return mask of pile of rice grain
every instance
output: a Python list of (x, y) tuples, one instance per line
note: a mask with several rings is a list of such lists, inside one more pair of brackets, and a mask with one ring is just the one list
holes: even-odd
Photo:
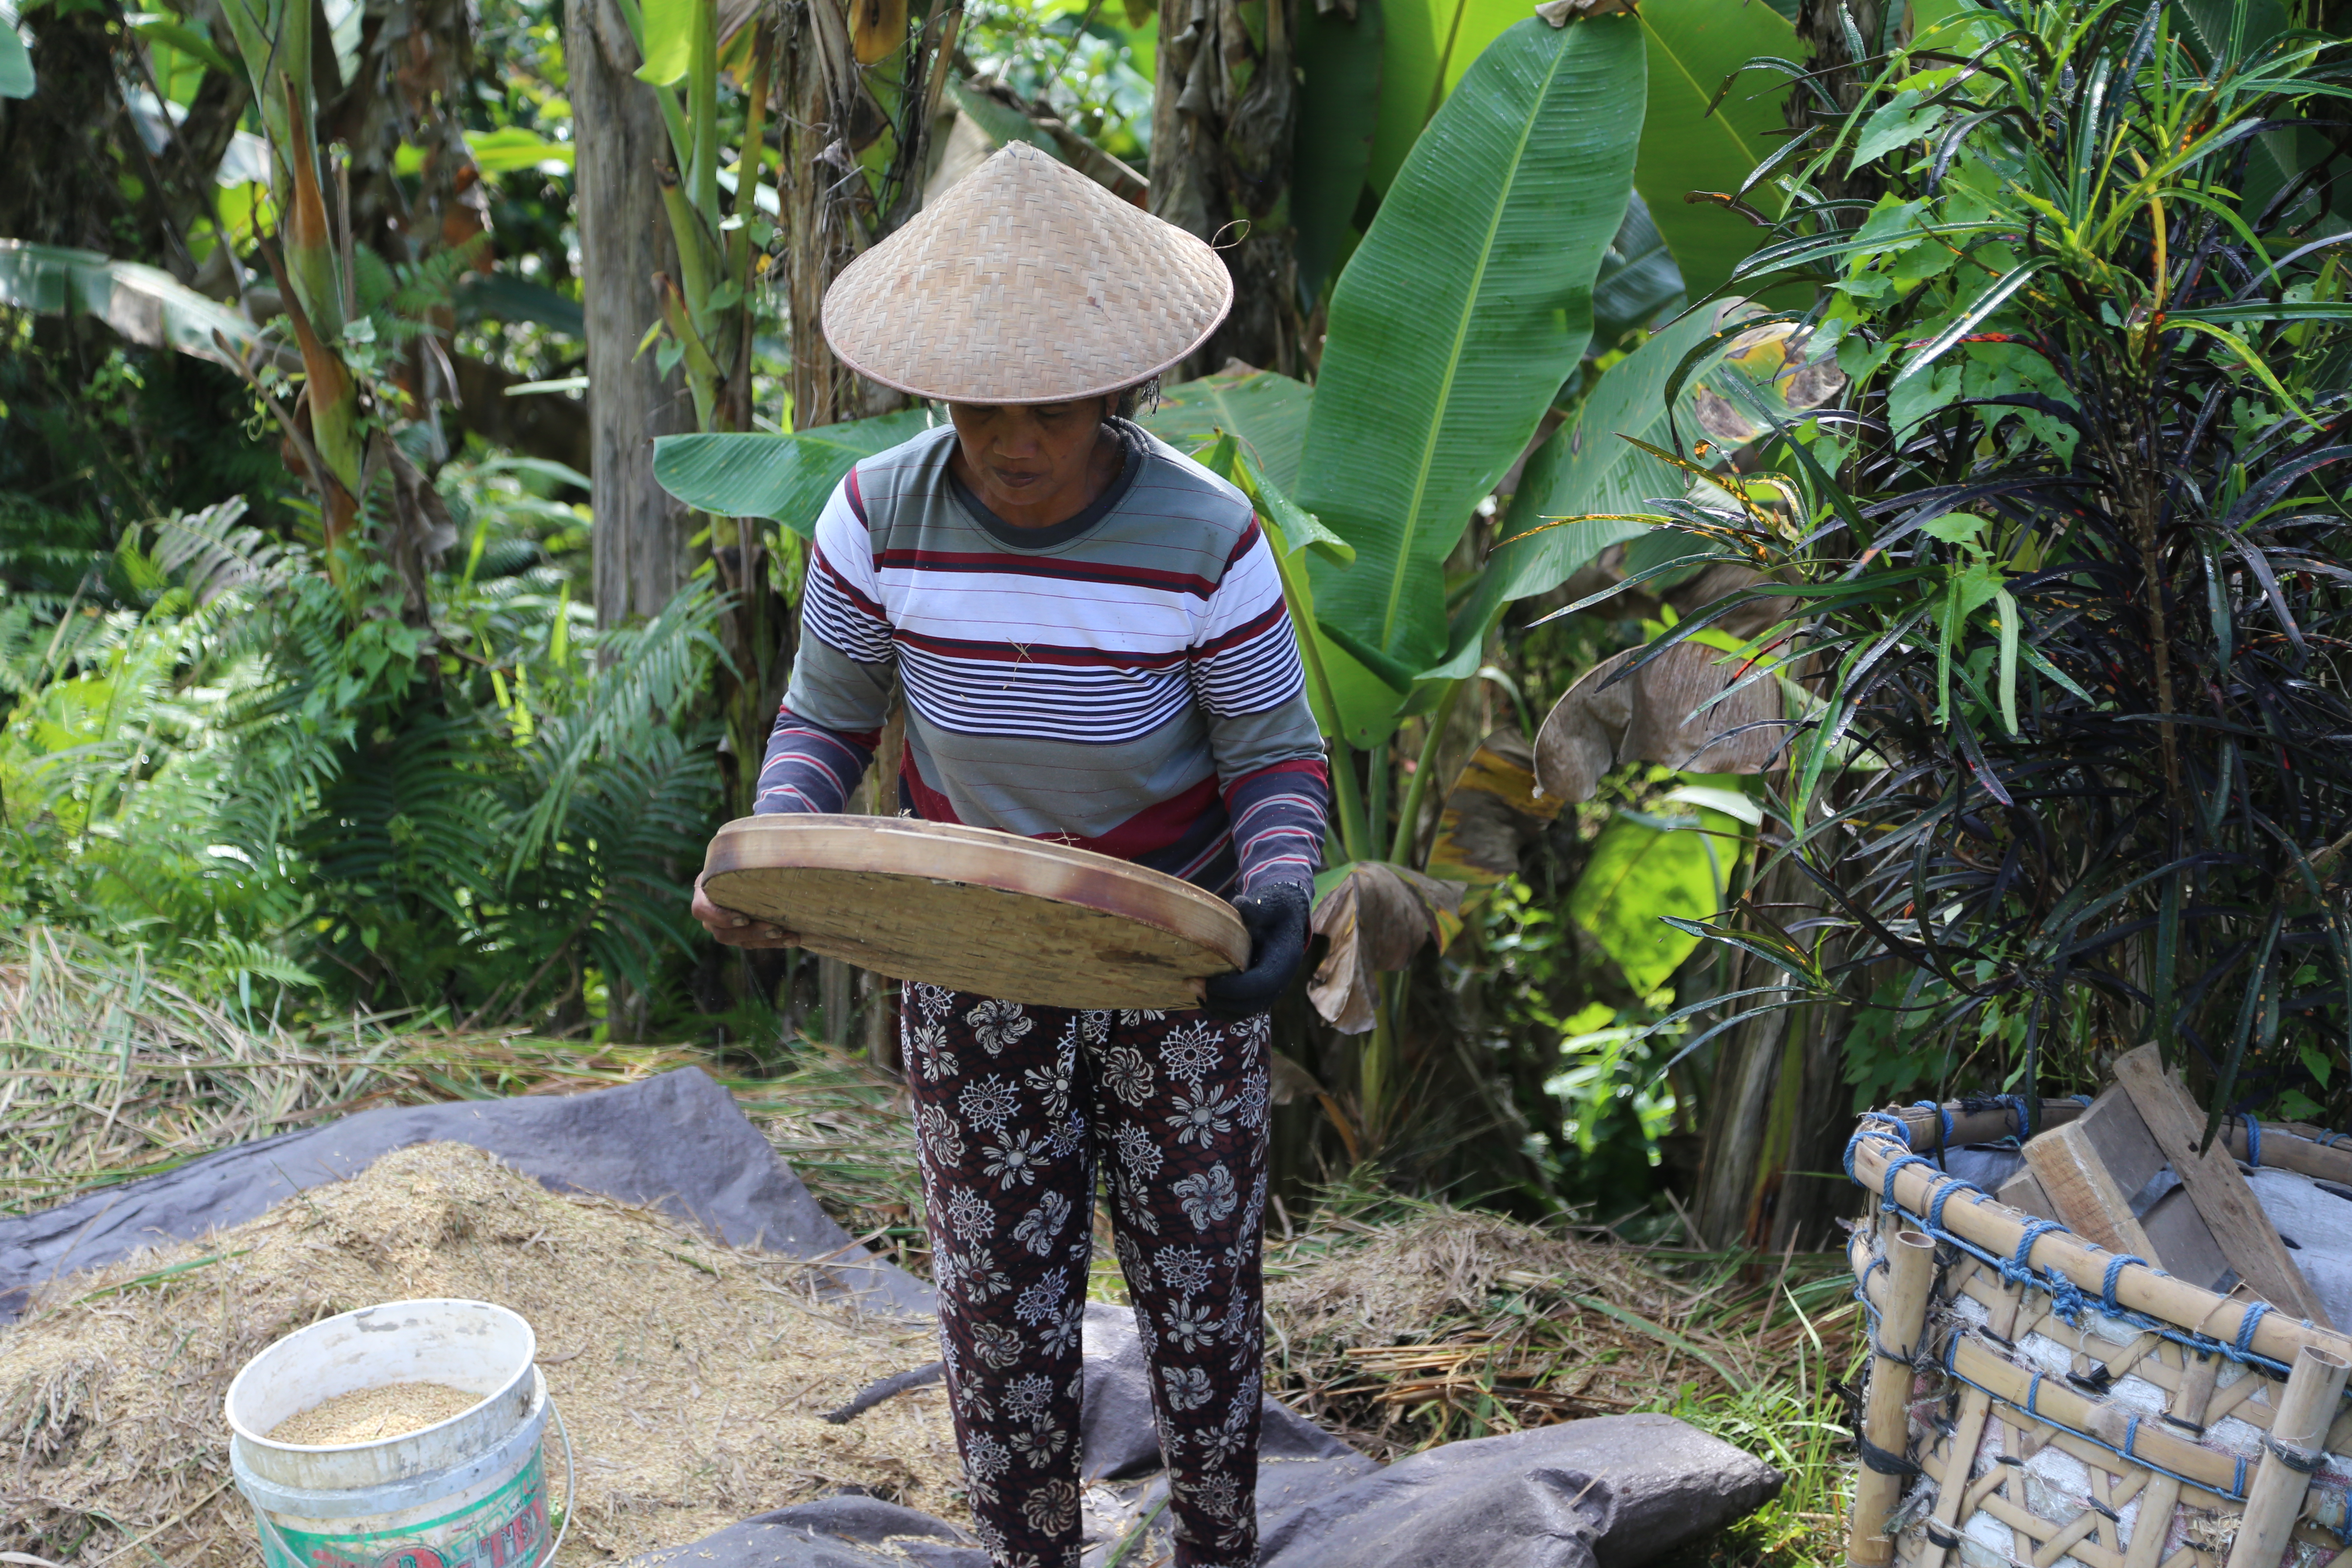
[[(540, 1363), (569, 1428), (579, 1468), (579, 1500), (559, 1568), (577, 1568), (693, 1540), (750, 1514), (852, 1487), (968, 1524), (944, 1394), (935, 1385), (894, 1397), (840, 1427), (821, 1419), (870, 1382), (936, 1358), (930, 1327), (863, 1315), (817, 1296), (830, 1278), (793, 1259), (726, 1247), (650, 1212), (545, 1189), (466, 1144), (426, 1144), (388, 1154), (352, 1181), (314, 1188), (247, 1225), (60, 1282), (16, 1326), (0, 1329), (0, 1548), (59, 1562), (168, 1562), (179, 1568), (249, 1568), (253, 1528), (231, 1480), (222, 1399), (235, 1373), (273, 1340), (327, 1315), (401, 1298), (453, 1297), (492, 1300), (521, 1313), (538, 1332)], [(566, 1510), (560, 1445), (550, 1433), (548, 1471), (554, 1506)]]

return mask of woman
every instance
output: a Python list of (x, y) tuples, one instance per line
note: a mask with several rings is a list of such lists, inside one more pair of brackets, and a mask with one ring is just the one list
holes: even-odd
[[(1108, 1170), (1117, 1247), (1149, 1357), (1181, 1568), (1253, 1565), (1261, 1354), (1260, 1243), (1266, 1182), (1269, 1006), (1297, 973), (1325, 824), (1326, 769), (1271, 550), (1241, 493), (1119, 416), (1134, 389), (1199, 346), (1231, 305), (1231, 282), (1215, 255), (1192, 237), (1126, 205), (1034, 148), (1015, 142), (844, 272), (825, 299), (825, 331), (838, 357), (877, 382), (947, 404), (950, 424), (856, 465), (820, 515), (803, 602), (803, 641), (761, 776), (758, 810), (837, 812), (870, 761), (894, 694), (906, 702), (901, 806), (914, 816), (1056, 838), (1169, 872), (1232, 898), (1255, 942), (1249, 969), (1209, 981), (1200, 1010), (1082, 1014), (910, 984), (902, 1007), (903, 1059), (914, 1100), (949, 1388), (978, 1532), (999, 1568), (1076, 1568), (1080, 1343), (1097, 1161)], [(784, 946), (791, 934), (712, 906), (698, 884), (693, 912), (724, 942)]]

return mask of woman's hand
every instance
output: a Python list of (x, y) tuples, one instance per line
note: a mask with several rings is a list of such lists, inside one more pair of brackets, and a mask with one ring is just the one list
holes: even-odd
[(1201, 1006), (1213, 1017), (1232, 1022), (1270, 1007), (1287, 990), (1302, 965), (1311, 931), (1311, 895), (1307, 887), (1279, 881), (1231, 900), (1253, 940), (1251, 965), (1244, 971), (1209, 977), (1202, 987)]
[(725, 944), (751, 949), (775, 949), (797, 945), (797, 935), (734, 910), (720, 908), (710, 900), (703, 887), (706, 874), (698, 875), (693, 888), (691, 913), (717, 941)]

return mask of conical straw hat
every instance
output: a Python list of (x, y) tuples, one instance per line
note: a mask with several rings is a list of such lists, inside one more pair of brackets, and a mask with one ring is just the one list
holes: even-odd
[(1029, 404), (1061, 402), (1118, 390), (1174, 364), (1203, 342), (1231, 308), (1233, 281), (1215, 252), (1200, 239), (1126, 203), (1037, 148), (1018, 141), (1003, 147), (907, 225), (845, 268), (824, 296), (823, 329), (836, 356), (873, 381), (920, 396), (959, 403)]

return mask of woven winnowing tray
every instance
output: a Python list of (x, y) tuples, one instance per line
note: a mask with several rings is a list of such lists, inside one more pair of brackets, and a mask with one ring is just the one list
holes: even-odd
[[(2352, 1568), (2352, 1402), (2335, 1400), (2317, 1451), (2268, 1444), (2290, 1367), (2306, 1351), (2352, 1360), (2352, 1339), (2284, 1320), (2263, 1303), (2196, 1289), (2000, 1204), (1918, 1152), (2016, 1133), (2017, 1105), (1940, 1106), (1868, 1119), (1849, 1148), (1848, 1171), (1873, 1194), (1868, 1216), (1852, 1236), (1850, 1256), (1877, 1346), (1872, 1377), (1911, 1375), (1905, 1428), (1866, 1441), (1849, 1560), (1864, 1568), (1890, 1558), (1902, 1568)], [(1886, 1254), (1896, 1232), (1908, 1230), (1934, 1239), (1934, 1273), (1910, 1364), (1886, 1355), (1885, 1318), (1895, 1289)], [(2300, 1504), (2266, 1563), (2252, 1563), (2238, 1539), (2250, 1489), (2265, 1464), (2291, 1466)], [(1875, 1530), (1862, 1515), (1872, 1497), (1895, 1499)], [(2075, 1114), (2076, 1102), (2044, 1101), (2045, 1119)], [(2294, 1137), (2298, 1130), (2267, 1127), (2268, 1137)]]

